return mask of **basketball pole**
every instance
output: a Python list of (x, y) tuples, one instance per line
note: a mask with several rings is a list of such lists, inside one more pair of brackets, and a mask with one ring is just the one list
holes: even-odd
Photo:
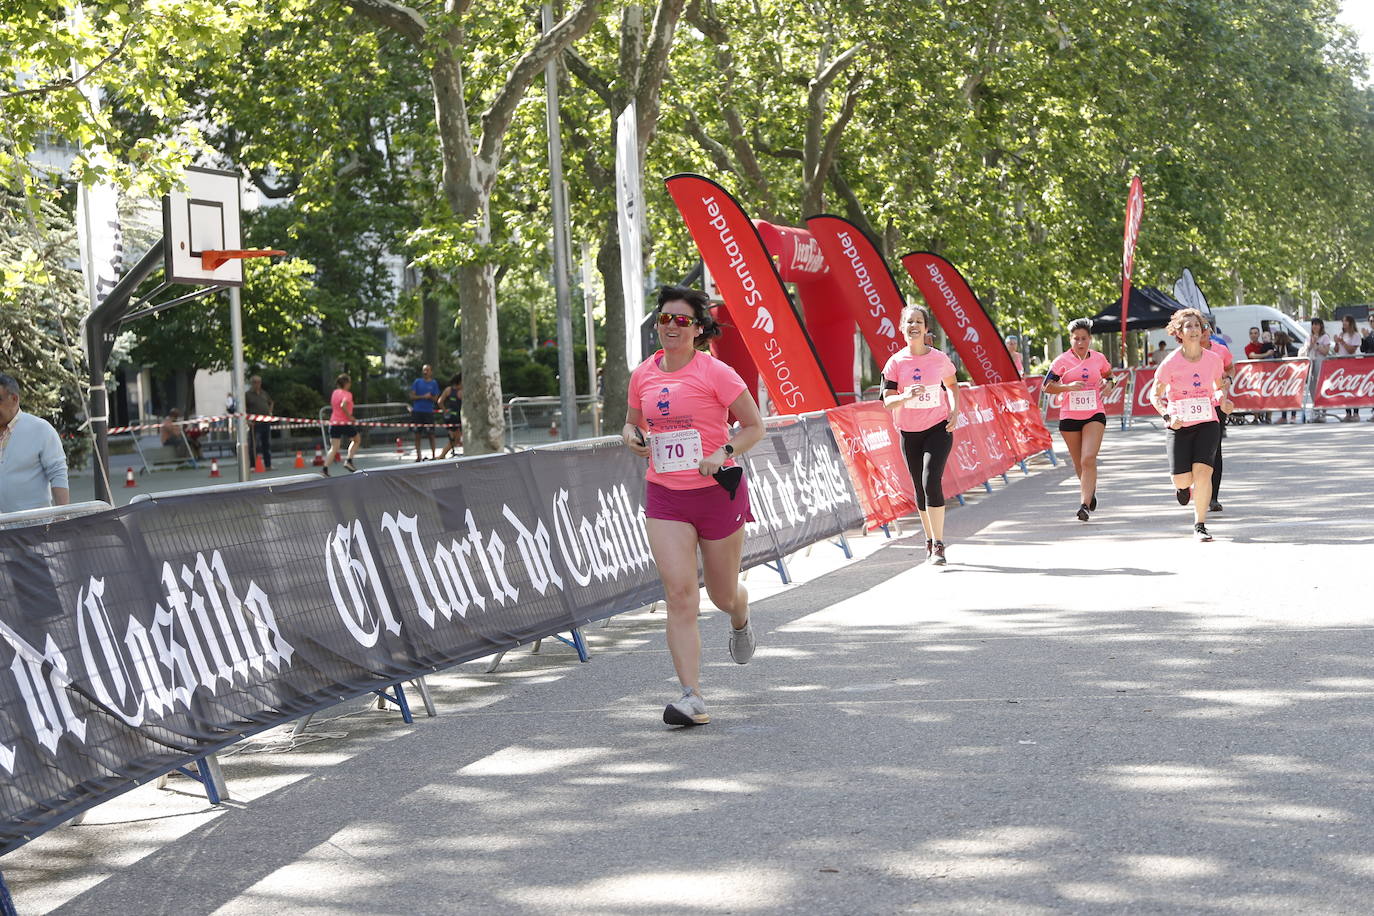
[(241, 286), (230, 286), (230, 324), (233, 368), (232, 389), (236, 410), (234, 418), (236, 451), (240, 483), (250, 480), (250, 471), (248, 459), (247, 430), (244, 382), (244, 354), (242, 337)]

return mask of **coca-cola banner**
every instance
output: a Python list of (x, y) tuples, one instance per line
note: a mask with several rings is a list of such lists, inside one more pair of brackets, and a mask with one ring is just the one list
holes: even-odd
[(773, 262), (757, 230), (736, 201), (719, 185), (697, 174), (679, 174), (664, 181), (727, 306), (733, 322), (780, 413), (807, 413), (837, 406), (836, 396), (802, 327)]
[(1231, 389), (1231, 398), (1237, 410), (1246, 411), (1284, 409), (1301, 409), (1304, 405), (1304, 398), (1311, 362), (1305, 359), (1237, 361), (1234, 365), (1234, 374)]
[(1112, 371), (1113, 384), (1110, 391), (1103, 391), (1102, 400), (1105, 417), (1120, 417), (1124, 415), (1128, 388), (1131, 377), (1131, 370), (1118, 368)]
[[(192, 759), (341, 700), (640, 606), (663, 596), (645, 532), (642, 504), (644, 464), (613, 438), (565, 447), (215, 493), (168, 496), (72, 520), (0, 531), (0, 854), (85, 810)], [(774, 429), (745, 459), (755, 522), (747, 527), (745, 565), (772, 560), (858, 524), (863, 517), (829, 423), (817, 415)]]
[(1028, 397), (1032, 405), (1039, 411), (1039, 408), (1045, 382), (1045, 376), (1024, 376), (1023, 381)]
[(807, 225), (822, 250), (843, 300), (856, 322), (879, 368), (885, 366), (888, 359), (904, 347), (905, 343), (899, 324), (904, 301), (896, 282), (877, 248), (862, 231), (847, 220), (834, 215), (820, 215), (807, 218)]
[(1134, 370), (1132, 417), (1153, 417), (1159, 415), (1150, 397), (1150, 392), (1157, 370), (1154, 366)]
[(957, 351), (974, 384), (979, 385), (1007, 382), (1021, 378), (1002, 336), (959, 271), (944, 258), (929, 252), (913, 252), (902, 257), (902, 263), (918, 287), (940, 325)]
[(1340, 357), (1326, 359), (1321, 366), (1314, 398), (1314, 406), (1324, 408), (1356, 408), (1374, 405), (1374, 358), (1358, 358)]
[(914, 485), (906, 466), (899, 432), (896, 428), (890, 411), (879, 402), (869, 401), (846, 405), (826, 412), (870, 529), (879, 527), (909, 514), (916, 509)]

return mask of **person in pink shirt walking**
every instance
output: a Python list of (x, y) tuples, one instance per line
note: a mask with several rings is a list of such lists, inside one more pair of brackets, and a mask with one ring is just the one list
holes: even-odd
[(1218, 403), (1223, 414), (1231, 414), (1233, 407), (1226, 390), (1224, 365), (1221, 356), (1203, 347), (1207, 323), (1197, 309), (1182, 309), (1175, 313), (1166, 330), (1181, 343), (1180, 348), (1171, 353), (1159, 367), (1150, 395), (1151, 401), (1167, 425), (1166, 451), (1170, 460), (1173, 485), (1180, 505), (1194, 504), (1194, 536), (1204, 543), (1213, 540), (1205, 524), (1210, 503), (1213, 467), (1220, 439), (1220, 425), (1215, 410)]
[(905, 459), (915, 487), (918, 511), (926, 537), (926, 555), (936, 566), (946, 564), (946, 546), (943, 539), (945, 504), (942, 481), (945, 466), (953, 445), (953, 432), (958, 416), (959, 391), (954, 365), (943, 352), (926, 344), (932, 323), (926, 309), (918, 305), (908, 305), (902, 313), (902, 328), (909, 345), (891, 356), (884, 367), (884, 405), (895, 414), (894, 421), (901, 434)]
[[(659, 292), (656, 321), (662, 349), (634, 369), (629, 383), (627, 420), (622, 430), (623, 443), (638, 457), (648, 459), (645, 496), (646, 532), (665, 593), (668, 647), (683, 690), (683, 697), (666, 705), (662, 720), (673, 726), (705, 725), (711, 720), (700, 687), (698, 551), (708, 597), (732, 619), (728, 650), (735, 663), (746, 664), (754, 653), (756, 639), (749, 615), (748, 594), (739, 579), (746, 523), (752, 521), (747, 482), (733, 460), (763, 439), (765, 432), (759, 409), (738, 373), (704, 350), (709, 340), (722, 332), (710, 314), (708, 298), (701, 291), (669, 286)], [(740, 424), (732, 437), (726, 421), (732, 412)]]
[(1047, 374), (1044, 389), (1048, 394), (1064, 394), (1060, 412), (1059, 429), (1080, 484), (1080, 505), (1076, 513), (1078, 520), (1088, 522), (1090, 512), (1097, 510), (1097, 461), (1106, 427), (1103, 387), (1113, 385), (1112, 366), (1101, 352), (1091, 349), (1091, 318), (1078, 318), (1069, 324), (1071, 348), (1054, 360)]

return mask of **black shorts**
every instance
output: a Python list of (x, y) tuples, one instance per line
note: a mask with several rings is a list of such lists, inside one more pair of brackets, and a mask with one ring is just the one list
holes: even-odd
[(455, 414), (451, 413), (444, 416), (444, 424), (450, 433), (457, 433), (461, 432), (461, 428), (462, 422), (460, 414)]
[(1166, 435), (1166, 451), (1169, 457), (1172, 474), (1191, 473), (1193, 464), (1204, 464), (1210, 467), (1215, 467), (1215, 460), (1220, 441), (1221, 428), (1219, 423), (1212, 421), (1175, 430), (1169, 428)]
[(1060, 432), (1081, 432), (1087, 423), (1102, 423), (1105, 427), (1106, 421), (1106, 417), (1104, 412), (1100, 411), (1087, 419), (1076, 419), (1060, 418), (1058, 428)]
[(336, 439), (345, 440), (354, 437), (358, 431), (356, 425), (346, 424), (331, 424), (329, 430), (331, 439)]
[(424, 412), (411, 410), (411, 424), (418, 428), (427, 428), (431, 429), (435, 424), (435, 414), (432, 412)]

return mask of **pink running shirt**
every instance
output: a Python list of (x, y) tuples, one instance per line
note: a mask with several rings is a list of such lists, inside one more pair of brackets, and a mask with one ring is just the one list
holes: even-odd
[[(728, 408), (747, 387), (734, 368), (705, 352), (697, 351), (689, 363), (678, 371), (668, 372), (660, 366), (664, 353), (660, 350), (633, 370), (628, 389), (628, 406), (640, 410), (651, 441), (654, 435), (694, 429), (700, 435), (702, 458), (712, 454), (729, 440), (727, 424)], [(656, 471), (651, 460), (646, 471), (646, 480), (674, 490), (686, 490), (717, 485), (712, 478), (702, 476), (695, 468), (668, 472)], [(733, 460), (727, 460), (725, 466), (733, 465)]]
[(343, 388), (336, 388), (331, 395), (331, 405), (330, 424), (351, 424), (355, 422), (351, 417), (353, 398), (350, 391)]
[(1060, 415), (1061, 419), (1084, 420), (1104, 411), (1101, 389), (1104, 374), (1111, 375), (1111, 365), (1100, 351), (1090, 350), (1086, 359), (1080, 360), (1072, 350), (1067, 350), (1055, 359), (1049, 370), (1049, 374), (1057, 376), (1060, 384), (1082, 382), (1084, 386), (1081, 391), (1067, 391), (1062, 393)]
[[(1217, 382), (1225, 375), (1222, 358), (1214, 352), (1203, 349), (1200, 360), (1193, 362), (1184, 357), (1182, 347), (1170, 353), (1158, 368), (1154, 382), (1164, 384), (1168, 411), (1172, 418), (1181, 419), (1184, 427), (1217, 421), (1213, 407)], [(1205, 400), (1206, 410), (1201, 404)]]
[(930, 348), (922, 356), (914, 356), (909, 345), (891, 356), (884, 367), (883, 373), (884, 379), (895, 384), (898, 390), (904, 392), (912, 383), (924, 387), (923, 399), (927, 406), (917, 406), (918, 402), (895, 409), (894, 421), (899, 430), (912, 432), (924, 431), (948, 420), (950, 407), (949, 396), (942, 385), (944, 379), (954, 375), (956, 370), (946, 354), (936, 348)]

